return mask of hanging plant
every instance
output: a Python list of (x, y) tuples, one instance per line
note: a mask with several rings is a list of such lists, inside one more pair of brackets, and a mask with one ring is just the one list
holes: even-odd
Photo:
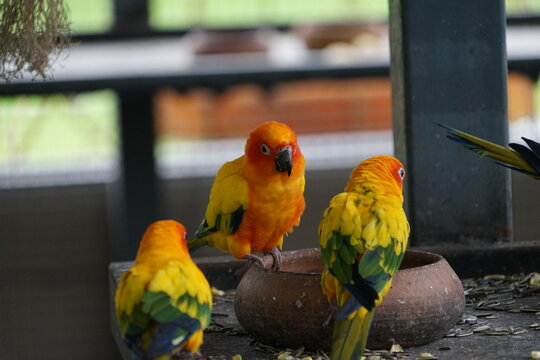
[(26, 72), (34, 79), (40, 77), (44, 79), (48, 77), (51, 66), (58, 57), (62, 50), (68, 47), (70, 30), (66, 8), (62, 0), (0, 0), (0, 49), (0, 77), (8, 81), (18, 78), (22, 78)]

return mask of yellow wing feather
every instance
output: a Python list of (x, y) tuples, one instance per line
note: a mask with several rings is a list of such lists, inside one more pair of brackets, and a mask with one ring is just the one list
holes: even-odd
[(209, 227), (215, 226), (218, 214), (226, 214), (234, 212), (240, 207), (246, 209), (249, 200), (248, 193), (248, 184), (241, 174), (241, 170), (244, 160), (244, 156), (233, 161), (228, 162), (223, 165), (218, 172), (214, 181), (210, 194), (209, 202), (205, 216)]
[(245, 159), (245, 155), (233, 161), (228, 162), (223, 165), (218, 172), (214, 181), (210, 194), (209, 201), (204, 220), (195, 235), (194, 239), (190, 240), (189, 245), (189, 249), (207, 244), (227, 252), (235, 252), (231, 248), (231, 240), (228, 235), (235, 232), (240, 224), (243, 212), (247, 209), (249, 199), (248, 184), (241, 172)]

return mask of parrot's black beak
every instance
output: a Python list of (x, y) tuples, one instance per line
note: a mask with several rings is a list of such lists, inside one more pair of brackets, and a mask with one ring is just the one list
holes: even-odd
[(287, 172), (288, 176), (290, 176), (292, 169), (293, 164), (292, 159), (292, 150), (290, 146), (285, 146), (278, 152), (275, 158), (275, 167), (278, 172)]

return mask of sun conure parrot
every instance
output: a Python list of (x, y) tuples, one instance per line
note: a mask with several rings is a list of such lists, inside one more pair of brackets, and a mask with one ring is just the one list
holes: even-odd
[(191, 259), (186, 244), (184, 226), (176, 221), (166, 220), (155, 222), (149, 226), (140, 243), (134, 265), (122, 275), (115, 295), (116, 314), (124, 341), (133, 352), (136, 359), (156, 359), (163, 360), (170, 359), (172, 354), (181, 351), (192, 353), (198, 351), (203, 339), (203, 331), (209, 324), (211, 319), (212, 295), (207, 279)]
[(512, 143), (509, 144), (510, 149), (498, 145), (445, 125), (438, 124), (448, 130), (447, 137), (480, 155), (482, 157), (490, 157), (496, 160), (496, 163), (532, 177), (537, 180), (540, 180), (540, 143), (534, 141), (523, 137), (522, 138), (530, 148), (528, 148), (522, 144)]
[(352, 172), (344, 192), (333, 197), (324, 213), (319, 226), (319, 238), (324, 268), (321, 281), (323, 291), (335, 309), (332, 349), (330, 359), (335, 360), (358, 360), (365, 348), (371, 321), (376, 307), (391, 287), (392, 276), (396, 273), (404, 256), (408, 242), (409, 226), (403, 207), (402, 189), (405, 172), (403, 165), (393, 156), (375, 156), (360, 163)]
[(284, 235), (292, 231), (293, 227), (298, 225), (305, 206), (303, 194), (305, 183), (304, 173), (305, 161), (298, 145), (296, 133), (283, 123), (271, 121), (264, 123), (251, 132), (246, 142), (244, 155), (223, 165), (216, 175), (210, 194), (206, 214), (194, 237), (188, 244), (190, 250), (206, 245), (228, 252), (238, 259), (247, 259), (251, 262), (256, 261), (264, 265), (260, 257), (252, 254), (259, 252), (270, 253), (274, 259), (274, 268), (279, 268), (281, 264), (281, 249)]

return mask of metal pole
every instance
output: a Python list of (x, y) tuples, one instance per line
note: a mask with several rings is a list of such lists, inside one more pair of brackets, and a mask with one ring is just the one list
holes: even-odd
[(480, 159), (477, 155), (446, 139), (444, 130), (435, 124), (442, 123), (472, 133), (500, 144), (507, 144), (507, 98), (506, 92), (507, 72), (505, 38), (505, 13), (503, 0), (450, 1), (446, 0), (390, 0), (391, 75), (392, 79), (395, 147), (397, 157), (404, 161), (409, 175), (406, 184), (407, 212), (412, 228), (411, 239), (413, 245), (493, 244), (500, 241), (512, 241), (511, 187), (509, 171), (489, 161)]
[(148, 23), (148, 0), (113, 0), (114, 8), (114, 12), (115, 20), (113, 28), (115, 33), (130, 34), (141, 34), (150, 31)]
[(153, 122), (153, 92), (134, 89), (133, 91), (122, 91), (118, 92), (120, 107), (121, 159), (121, 177), (119, 183), (110, 189), (114, 189), (110, 196), (113, 213), (111, 217), (115, 242), (115, 260), (131, 260), (135, 256), (139, 241), (147, 226), (158, 218), (158, 207), (157, 182), (155, 168), (154, 148), (155, 138)]

